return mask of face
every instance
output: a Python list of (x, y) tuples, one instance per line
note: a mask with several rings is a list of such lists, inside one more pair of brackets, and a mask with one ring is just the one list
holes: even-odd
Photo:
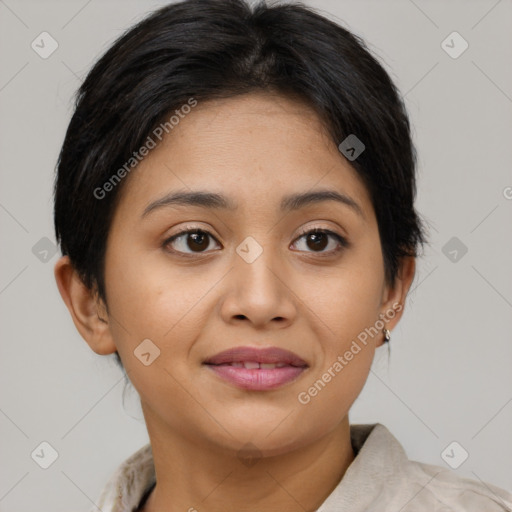
[[(237, 449), (249, 440), (267, 454), (277, 454), (309, 443), (338, 427), (366, 382), (376, 346), (382, 342), (381, 323), (378, 335), (362, 337), (397, 300), (385, 283), (383, 259), (376, 218), (367, 190), (351, 166), (328, 137), (315, 113), (303, 104), (277, 95), (254, 93), (229, 99), (199, 103), (128, 176), (111, 225), (106, 252), (105, 278), (112, 352), (117, 349), (133, 384), (139, 393), (148, 428), (180, 432), (188, 438), (217, 447)], [(235, 383), (204, 362), (221, 352), (240, 346), (256, 348), (276, 347), (292, 352), (306, 364), (292, 370), (280, 385), (252, 384), (242, 377)], [(205, 200), (189, 204), (168, 199), (177, 192), (216, 194), (226, 199), (209, 204)], [(291, 196), (320, 192), (329, 192), (330, 199), (318, 195), (315, 200), (284, 201)], [(243, 374), (233, 366), (228, 372)]]

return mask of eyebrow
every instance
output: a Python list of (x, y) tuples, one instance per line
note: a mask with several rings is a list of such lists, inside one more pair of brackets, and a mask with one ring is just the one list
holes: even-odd
[[(142, 218), (154, 211), (163, 207), (172, 206), (196, 206), (213, 209), (222, 209), (230, 211), (235, 211), (238, 206), (234, 200), (221, 194), (204, 191), (193, 191), (191, 192), (172, 192), (148, 204), (141, 215)], [(326, 189), (293, 194), (283, 197), (280, 206), (280, 210), (284, 213), (294, 211), (309, 205), (316, 204), (326, 201), (335, 201), (348, 207), (362, 218), (366, 219), (362, 209), (356, 201), (346, 194), (336, 191)]]

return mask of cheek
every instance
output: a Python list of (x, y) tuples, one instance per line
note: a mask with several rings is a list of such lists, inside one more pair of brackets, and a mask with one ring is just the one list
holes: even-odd
[(380, 252), (380, 247), (374, 243), (369, 243), (366, 248), (348, 253), (338, 266), (331, 268), (320, 274), (309, 276), (307, 280), (302, 280), (297, 295), (302, 298), (319, 320), (318, 325), (323, 327), (322, 335), (318, 338), (329, 340), (326, 352), (340, 350), (366, 328), (374, 324), (378, 317), (381, 302), (384, 279), (383, 261)]
[(314, 317), (321, 320), (316, 322), (318, 343), (322, 345), (320, 360), (316, 369), (305, 382), (296, 398), (299, 406), (304, 408), (313, 425), (315, 418), (321, 417), (326, 430), (333, 428), (348, 411), (363, 388), (371, 367), (375, 351), (375, 344), (378, 339), (376, 331), (370, 329), (378, 319), (380, 301), (384, 274), (381, 260), (370, 253), (355, 255), (330, 276), (319, 281), (316, 293), (309, 292), (308, 302), (314, 313)]
[(116, 341), (124, 343), (129, 332), (129, 346), (140, 343), (144, 339), (149, 338), (158, 346), (164, 348), (172, 346), (179, 340), (197, 336), (202, 323), (200, 318), (203, 310), (202, 301), (210, 288), (214, 286), (219, 277), (213, 274), (197, 276), (198, 272), (192, 268), (171, 264), (160, 251), (146, 252), (133, 250), (127, 258), (122, 250), (111, 251), (105, 265), (107, 294), (112, 315), (124, 329), (116, 328)]
[[(194, 279), (182, 268), (172, 266), (160, 255), (133, 251), (129, 257), (122, 257), (123, 250), (111, 251), (105, 266), (105, 277), (111, 317), (111, 331), (125, 368), (134, 386), (147, 401), (151, 401), (152, 396), (169, 396), (169, 390), (178, 395), (180, 387), (164, 369), (172, 369), (172, 373), (181, 372), (186, 365), (191, 342), (199, 336), (202, 326), (200, 300), (214, 283), (212, 275), (212, 284), (208, 284), (210, 279)], [(147, 367), (135, 355), (150, 351), (150, 359), (159, 354)], [(146, 339), (152, 340), (150, 344), (140, 345)], [(143, 352), (139, 347), (146, 347)]]

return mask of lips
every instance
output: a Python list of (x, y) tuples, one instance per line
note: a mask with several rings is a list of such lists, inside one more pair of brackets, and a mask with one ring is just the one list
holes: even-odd
[(278, 368), (286, 366), (293, 366), (286, 363), (260, 363), (256, 361), (238, 361), (234, 362), (222, 363), (215, 366), (229, 366), (248, 369), (271, 369)]
[(203, 364), (219, 378), (241, 389), (249, 391), (270, 391), (296, 380), (307, 370), (308, 364), (301, 358), (292, 352), (275, 347), (262, 348), (244, 347), (237, 347), (219, 353), (207, 359)]
[(251, 347), (236, 347), (219, 353), (205, 360), (203, 364), (214, 365), (228, 365), (236, 367), (244, 367), (248, 369), (270, 369), (287, 366), (302, 367), (308, 367), (307, 363), (301, 358), (293, 352), (276, 347), (257, 348)]

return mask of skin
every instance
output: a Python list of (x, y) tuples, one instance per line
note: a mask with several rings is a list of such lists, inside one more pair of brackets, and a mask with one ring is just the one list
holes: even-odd
[[(145, 505), (144, 512), (260, 510), (315, 511), (337, 485), (354, 458), (350, 440), (348, 412), (367, 379), (376, 348), (383, 343), (383, 333), (370, 337), (366, 346), (306, 405), (296, 399), (327, 371), (359, 335), (398, 303), (403, 305), (415, 273), (415, 258), (404, 258), (394, 286), (387, 285), (376, 217), (367, 191), (357, 174), (328, 136), (315, 112), (297, 100), (262, 92), (198, 104), (127, 178), (109, 233), (105, 265), (105, 278), (108, 309), (79, 279), (67, 257), (62, 257), (54, 267), (58, 287), (76, 326), (93, 351), (104, 356), (118, 350), (130, 379), (139, 394), (154, 456), (157, 484)], [(248, 391), (225, 382), (201, 363), (208, 357), (239, 344), (256, 347), (277, 346), (296, 353), (310, 365), (296, 380), (270, 391)], [(140, 218), (147, 205), (171, 191), (209, 190), (229, 196), (239, 204), (234, 212), (188, 205), (160, 207)], [(347, 195), (359, 205), (363, 215), (331, 199), (283, 214), (278, 208), (283, 195), (327, 188)], [(335, 254), (339, 242), (329, 236), (318, 250), (302, 233), (314, 227), (330, 230), (346, 238), (351, 245)], [(248, 264), (235, 250), (248, 235), (254, 238), (264, 250), (254, 262)], [(160, 350), (160, 355), (147, 367), (134, 354), (134, 349), (148, 337)], [(186, 235), (165, 247), (166, 238), (192, 226), (212, 233), (200, 247)], [(261, 457), (251, 467), (238, 459), (240, 449), (249, 442), (256, 446)], [(392, 331), (403, 313), (403, 306), (385, 326)], [(180, 257), (171, 250), (186, 252), (190, 257)]]

